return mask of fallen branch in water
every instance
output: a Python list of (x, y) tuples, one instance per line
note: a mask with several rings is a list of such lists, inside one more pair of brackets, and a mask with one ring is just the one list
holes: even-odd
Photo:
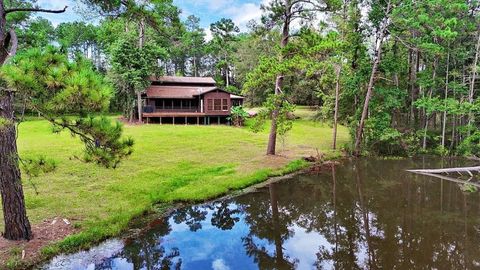
[(407, 170), (407, 171), (415, 173), (426, 174), (438, 174), (447, 173), (445, 174), (453, 173), (457, 173), (462, 174), (460, 173), (464, 172), (468, 173), (471, 176), (473, 176), (472, 172), (480, 172), (480, 166), (475, 166), (477, 167), (464, 167), (454, 168), (434, 169), (429, 169), (411, 170)]
[(428, 176), (435, 177), (445, 180), (457, 183), (463, 184), (467, 184), (480, 188), (480, 184), (475, 182), (470, 182), (471, 179), (467, 180), (463, 180), (455, 178), (442, 175), (438, 174), (428, 173), (418, 173), (420, 174)]

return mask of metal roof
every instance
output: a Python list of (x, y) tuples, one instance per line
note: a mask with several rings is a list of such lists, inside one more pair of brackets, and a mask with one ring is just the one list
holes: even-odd
[(235, 99), (244, 99), (244, 97), (242, 96), (237, 95), (233, 94), (232, 95), (231, 93), (230, 98)]
[(190, 84), (209, 84), (214, 85), (216, 84), (215, 80), (211, 77), (190, 77), (170, 76), (162, 76), (158, 77), (152, 76), (151, 78), (150, 76), (150, 81), (158, 81), (164, 83), (169, 83)]
[(146, 91), (146, 96), (152, 98), (152, 97), (161, 98), (192, 98), (217, 89), (222, 91), (224, 91), (215, 87), (209, 87), (187, 86), (173, 86), (151, 85)]

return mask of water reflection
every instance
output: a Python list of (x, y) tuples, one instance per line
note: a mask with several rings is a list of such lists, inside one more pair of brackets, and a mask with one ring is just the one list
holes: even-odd
[[(443, 161), (428, 159), (411, 160), (362, 160), (328, 167), (317, 175), (302, 175), (288, 181), (271, 185), (254, 193), (223, 201), (205, 205), (182, 208), (174, 212), (170, 217), (157, 221), (155, 228), (138, 238), (126, 242), (124, 248), (116, 254), (105, 258), (100, 262), (87, 259), (79, 264), (77, 254), (75, 269), (473, 269), (480, 268), (479, 206), (480, 198), (477, 193), (463, 193), (457, 184), (444, 180), (406, 173), (405, 168), (440, 167)], [(69, 259), (68, 255), (62, 259), (62, 266), (68, 266)], [(448, 161), (445, 166), (462, 165), (455, 161)], [(55, 261), (45, 268), (55, 269)]]

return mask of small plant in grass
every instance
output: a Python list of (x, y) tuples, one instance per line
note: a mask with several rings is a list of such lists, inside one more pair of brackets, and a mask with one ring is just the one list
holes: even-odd
[(233, 125), (237, 127), (245, 126), (244, 125), (246, 119), (249, 115), (247, 111), (241, 106), (233, 106), (231, 110), (231, 117), (229, 117), (229, 121), (232, 121)]

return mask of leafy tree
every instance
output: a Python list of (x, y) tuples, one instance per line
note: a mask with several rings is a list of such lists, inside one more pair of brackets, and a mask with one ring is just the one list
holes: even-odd
[(58, 42), (61, 47), (65, 49), (70, 53), (72, 57), (78, 53), (82, 53), (85, 57), (90, 58), (96, 62), (100, 55), (98, 44), (97, 27), (91, 24), (87, 24), (83, 22), (73, 22), (71, 23), (62, 23), (57, 26), (55, 30), (56, 37)]
[(186, 30), (187, 30), (183, 38), (183, 42), (188, 49), (188, 55), (191, 59), (192, 71), (189, 73), (195, 77), (199, 76), (199, 73), (201, 62), (202, 57), (205, 53), (205, 35), (204, 30), (199, 26), (200, 19), (194, 15), (190, 15), (185, 22)]
[(50, 44), (54, 38), (55, 30), (51, 22), (43, 18), (39, 17), (34, 19), (27, 19), (26, 25), (22, 26), (18, 31), (18, 37), (19, 49), (28, 48), (34, 48), (45, 47)]
[(221, 20), (211, 24), (210, 27), (213, 37), (209, 44), (210, 49), (217, 58), (216, 67), (221, 70), (224, 75), (223, 77), (225, 80), (225, 86), (228, 88), (231, 84), (231, 68), (230, 66), (234, 59), (232, 59), (235, 48), (233, 44), (237, 39), (236, 34), (240, 32), (239, 28), (234, 23), (231, 19), (222, 18)]
[(149, 85), (149, 77), (156, 73), (157, 67), (156, 60), (166, 53), (149, 42), (142, 47), (138, 48), (136, 36), (131, 35), (120, 39), (111, 46), (109, 51), (110, 59), (112, 66), (113, 77), (119, 89), (117, 91), (117, 98), (124, 98), (124, 111), (125, 115), (129, 115), (129, 119), (132, 121), (134, 117), (135, 99), (136, 94), (143, 92), (145, 88)]
[[(265, 13), (262, 19), (263, 23), (268, 27), (280, 26), (282, 34), (280, 44), (281, 51), (279, 64), (286, 58), (285, 49), (289, 43), (290, 38), (292, 37), (291, 28), (292, 22), (296, 19), (300, 19), (306, 22), (314, 20), (316, 12), (324, 12), (333, 9), (337, 5), (336, 1), (308, 1), (276, 0), (267, 5), (261, 6)], [(277, 123), (277, 119), (279, 116), (279, 107), (282, 103), (280, 102), (274, 105), (274, 109), (272, 112), (272, 117), (271, 126), (267, 151), (267, 155), (275, 155), (276, 151)], [(275, 95), (279, 95), (283, 92), (284, 76), (281, 72), (277, 74), (275, 82)]]

